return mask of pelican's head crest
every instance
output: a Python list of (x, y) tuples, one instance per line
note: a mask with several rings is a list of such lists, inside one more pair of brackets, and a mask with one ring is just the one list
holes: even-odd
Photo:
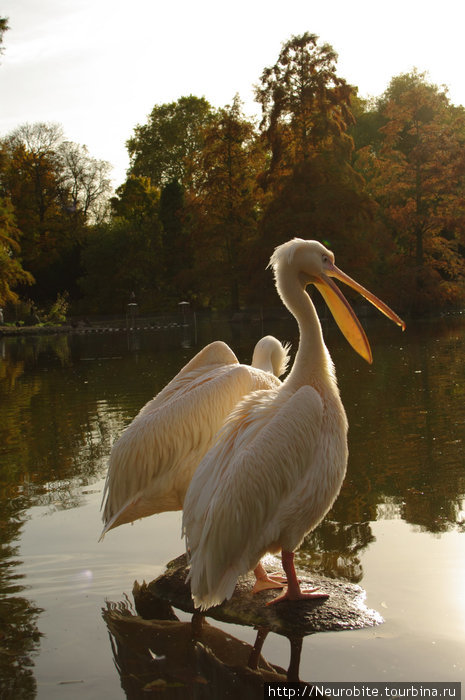
[(293, 260), (296, 251), (301, 245), (307, 242), (303, 239), (296, 237), (276, 247), (270, 259), (268, 266), (275, 272), (281, 262), (285, 261), (289, 264), (291, 264)]

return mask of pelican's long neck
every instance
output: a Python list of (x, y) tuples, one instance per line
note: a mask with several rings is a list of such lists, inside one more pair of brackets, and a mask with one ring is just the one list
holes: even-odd
[(283, 302), (296, 319), (299, 325), (300, 337), (299, 345), (292, 369), (286, 381), (286, 385), (294, 390), (303, 385), (310, 383), (317, 377), (328, 371), (331, 361), (324, 342), (320, 322), (314, 306), (305, 288), (305, 283), (294, 276), (283, 274), (279, 267), (276, 271), (276, 286)]

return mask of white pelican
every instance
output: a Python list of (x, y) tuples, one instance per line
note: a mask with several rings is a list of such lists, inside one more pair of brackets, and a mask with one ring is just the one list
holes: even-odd
[[(190, 360), (157, 396), (146, 404), (112, 447), (102, 503), (104, 527), (100, 539), (111, 529), (123, 524), (161, 512), (182, 509), (186, 491), (197, 465), (213, 443), (213, 439), (228, 415), (242, 397), (255, 390), (280, 386), (279, 377), (286, 371), (289, 357), (287, 349), (273, 336), (266, 336), (256, 344), (251, 366), (240, 364), (231, 349), (221, 341), (212, 342)], [(258, 567), (257, 578), (266, 578), (264, 571)]]
[(287, 589), (271, 602), (286, 599), (294, 600), (327, 596), (314, 590), (301, 591), (294, 567), (294, 552), (306, 534), (318, 525), (332, 505), (338, 494), (345, 475), (347, 460), (347, 420), (337, 386), (333, 363), (324, 343), (320, 323), (305, 286), (312, 283), (319, 289), (343, 333), (351, 344), (368, 362), (372, 361), (370, 346), (362, 328), (346, 299), (331, 278), (335, 277), (354, 288), (392, 320), (404, 328), (405, 324), (391, 309), (335, 266), (333, 253), (316, 241), (294, 239), (275, 249), (270, 261), (279, 295), (298, 322), (300, 333), (299, 347), (291, 372), (280, 386), (255, 392), (241, 401), (227, 420), (218, 440), (199, 465), (188, 489), (184, 504), (183, 529), (190, 558), (189, 580), (195, 605), (203, 609), (219, 604), (233, 593), (237, 577), (254, 568), (265, 553), (281, 551), (283, 568), (287, 578)]

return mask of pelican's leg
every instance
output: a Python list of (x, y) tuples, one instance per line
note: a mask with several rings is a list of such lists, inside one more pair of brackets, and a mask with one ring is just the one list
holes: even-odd
[(205, 620), (204, 615), (199, 612), (195, 610), (192, 616), (191, 621), (192, 634), (195, 639), (201, 639), (203, 630), (203, 625)]
[(317, 592), (317, 588), (313, 588), (301, 591), (298, 579), (297, 578), (294, 565), (294, 553), (283, 550), (282, 553), (282, 562), (284, 571), (287, 577), (287, 589), (281, 593), (278, 597), (266, 604), (270, 605), (283, 600), (296, 600), (319, 599), (325, 599), (329, 597), (327, 593)]
[(280, 581), (277, 577), (275, 578), (268, 575), (260, 561), (259, 564), (255, 567), (254, 572), (255, 578), (256, 576), (256, 581), (252, 591), (254, 593), (269, 589), (283, 588), (286, 581), (286, 578)]
[(299, 674), (300, 662), (302, 647), (303, 637), (293, 637), (289, 638), (290, 644), (290, 660), (289, 667), (287, 673), (287, 680), (290, 682), (300, 682)]
[(256, 640), (253, 648), (251, 651), (247, 664), (248, 667), (254, 670), (258, 669), (258, 665), (260, 658), (262, 648), (267, 635), (268, 635), (269, 630), (262, 627), (258, 629), (257, 634)]

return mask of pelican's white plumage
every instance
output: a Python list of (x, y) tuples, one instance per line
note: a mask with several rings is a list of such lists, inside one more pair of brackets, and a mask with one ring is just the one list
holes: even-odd
[(321, 595), (301, 592), (294, 570), (293, 553), (307, 533), (319, 523), (330, 508), (338, 494), (345, 474), (347, 461), (347, 420), (337, 386), (333, 364), (324, 343), (318, 318), (305, 286), (312, 282), (320, 289), (343, 332), (358, 352), (371, 362), (371, 354), (366, 336), (342, 293), (330, 278), (334, 276), (351, 285), (400, 326), (404, 324), (386, 305), (335, 267), (333, 254), (318, 242), (295, 239), (277, 248), (271, 259), (278, 291), (284, 303), (298, 320), (300, 334), (299, 347), (291, 373), (281, 385), (257, 391), (243, 399), (228, 418), (219, 438), (201, 462), (188, 489), (184, 504), (183, 526), (190, 555), (189, 578), (194, 604), (203, 609), (218, 604), (232, 595), (238, 576), (254, 568), (265, 553), (282, 550), (284, 568), (288, 581), (288, 590), (279, 597), (296, 599)]
[(272, 336), (267, 336), (259, 341), (255, 347), (252, 367), (240, 364), (231, 349), (221, 341), (211, 343), (190, 360), (186, 365), (155, 398), (147, 403), (113, 446), (103, 496), (103, 513), (104, 527), (101, 538), (112, 528), (153, 514), (182, 508), (185, 494), (198, 463), (212, 445), (214, 437), (239, 400), (254, 390), (278, 386), (282, 382), (277, 378), (286, 371), (288, 360), (288, 349)]

